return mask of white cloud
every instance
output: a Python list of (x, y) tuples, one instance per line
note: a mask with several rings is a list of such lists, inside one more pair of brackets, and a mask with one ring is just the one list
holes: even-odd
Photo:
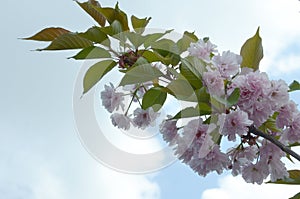
[[(44, 138), (48, 141), (43, 140), (40, 136), (36, 135), (30, 142), (25, 138), (29, 134), (23, 131), (23, 134), (10, 131), (2, 131), (7, 133), (1, 133), (1, 137), (5, 137), (5, 141), (1, 138), (0, 145), (1, 162), (0, 167), (0, 198), (11, 199), (25, 198), (28, 199), (37, 199), (41, 198), (46, 199), (99, 199), (125, 198), (136, 199), (156, 199), (160, 198), (160, 190), (158, 185), (150, 175), (133, 175), (120, 173), (105, 167), (91, 157), (78, 142), (77, 138), (74, 133), (66, 134), (68, 136), (53, 135), (54, 139)], [(41, 133), (46, 137), (47, 133)], [(57, 132), (58, 135), (63, 132)]]
[(285, 198), (289, 198), (299, 192), (299, 186), (291, 185), (293, 186), (271, 184), (255, 185), (246, 183), (241, 177), (235, 177), (231, 176), (225, 176), (219, 179), (219, 183), (217, 188), (209, 189), (204, 191), (201, 198), (204, 199), (214, 199), (218, 198), (227, 199), (237, 199), (244, 198), (242, 199), (264, 198), (281, 199)]

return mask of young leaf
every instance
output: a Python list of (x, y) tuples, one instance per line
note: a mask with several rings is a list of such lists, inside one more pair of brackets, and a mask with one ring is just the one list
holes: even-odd
[(202, 88), (195, 90), (195, 95), (196, 93), (197, 100), (196, 102), (200, 103), (204, 103), (208, 104), (210, 100), (211, 97), (210, 96), (207, 92), (205, 87), (202, 87)]
[(211, 114), (211, 108), (206, 104), (202, 103), (194, 107), (189, 107), (182, 110), (177, 113), (172, 119), (177, 119), (193, 117), (201, 116)]
[(144, 36), (145, 38), (144, 47), (147, 48), (150, 46), (159, 39), (166, 35), (167, 34), (173, 31), (174, 30), (168, 30), (163, 33), (156, 33), (148, 34)]
[(94, 0), (90, 2), (79, 3), (81, 2), (76, 1), (77, 4), (86, 12), (101, 26), (104, 26), (106, 21), (105, 17), (100, 13), (102, 12), (97, 11), (96, 7), (97, 8), (101, 8), (100, 3)]
[(199, 109), (198, 109), (194, 107), (189, 107), (187, 108), (186, 108), (178, 112), (172, 119), (177, 119), (186, 118), (200, 116), (200, 114)]
[(69, 57), (77, 60), (84, 59), (92, 59), (107, 58), (111, 58), (111, 54), (106, 50), (100, 47), (99, 47), (92, 46), (85, 48), (82, 50), (76, 55), (72, 57)]
[(43, 49), (37, 49), (38, 51), (49, 50), (61, 50), (78, 49), (85, 48), (91, 46), (93, 46), (93, 42), (82, 37), (78, 36), (78, 34), (72, 33), (67, 33), (62, 35), (61, 35), (51, 42), (51, 44), (47, 47)]
[(294, 80), (289, 86), (289, 90), (290, 88), (289, 92), (296, 91), (296, 90), (300, 90), (300, 83), (298, 81)]
[(113, 67), (117, 65), (117, 62), (115, 62), (111, 60), (105, 60), (97, 63), (90, 67), (85, 74), (83, 82), (83, 94), (87, 93), (96, 83), (100, 81), (102, 77), (110, 71)]
[(175, 42), (169, 39), (161, 39), (161, 40), (154, 42), (151, 45), (152, 49), (156, 51), (160, 54), (165, 57), (170, 53), (173, 53), (179, 55), (179, 50)]
[(144, 43), (145, 39), (141, 34), (133, 32), (127, 32), (125, 33), (130, 42), (132, 43), (136, 50), (137, 48), (138, 50), (138, 46), (139, 47)]
[(161, 40), (154, 42), (153, 42), (151, 46), (154, 52), (158, 53), (161, 56), (165, 58), (165, 59), (162, 60), (163, 64), (167, 65), (171, 65), (170, 64), (174, 66), (178, 65), (178, 64), (180, 60), (179, 50), (175, 42), (169, 39), (161, 39)]
[(259, 69), (259, 64), (261, 60), (263, 57), (263, 51), (262, 40), (259, 34), (259, 29), (258, 27), (256, 34), (245, 42), (241, 49), (240, 55), (242, 56), (243, 60), (241, 64), (241, 67), (246, 67), (254, 69), (254, 71)]
[(96, 43), (101, 44), (106, 46), (110, 46), (110, 41), (106, 33), (102, 31), (102, 29), (98, 27), (94, 26), (94, 27), (88, 29), (86, 32), (82, 33), (78, 33), (78, 35), (87, 39)]
[(193, 87), (190, 84), (184, 77), (180, 76), (175, 80), (171, 81), (167, 87), (169, 90), (170, 94), (174, 96), (176, 99), (181, 100), (189, 101), (193, 101), (197, 100), (195, 94)]
[(162, 61), (164, 58), (163, 57), (158, 55), (158, 53), (147, 50), (139, 50), (138, 52), (140, 56), (144, 57), (149, 63), (153, 62)]
[(191, 32), (185, 31), (183, 37), (177, 41), (178, 49), (179, 47), (180, 53), (181, 53), (187, 50), (187, 49), (190, 45), (190, 43), (195, 42), (199, 41), (198, 40), (198, 37), (193, 33), (195, 32)]
[(121, 23), (119, 21), (115, 20), (110, 26), (102, 27), (101, 30), (103, 32), (106, 34), (111, 36), (117, 39), (125, 41), (125, 37), (124, 39), (125, 34), (123, 34), (123, 31)]
[(45, 41), (52, 41), (58, 37), (62, 35), (70, 32), (70, 31), (63, 28), (55, 27), (51, 27), (53, 28), (46, 28), (42, 30), (33, 36), (27, 38), (23, 38), (24, 40), (28, 40)]
[(119, 9), (118, 4), (118, 2), (115, 6), (115, 8), (106, 7), (106, 8), (97, 7), (93, 7), (104, 16), (105, 16), (106, 20), (111, 24), (115, 21), (119, 21), (124, 31), (128, 31), (129, 29), (128, 25), (128, 21), (126, 13)]
[(181, 73), (195, 89), (200, 89), (202, 86), (202, 79), (200, 74), (192, 64), (186, 59), (181, 59), (180, 70)]
[(227, 106), (230, 107), (234, 105), (238, 102), (240, 95), (240, 90), (239, 88), (235, 88), (233, 92), (231, 94), (227, 99)]
[(167, 95), (167, 94), (163, 89), (162, 87), (154, 87), (150, 89), (144, 94), (142, 102), (142, 106), (145, 110), (151, 106), (156, 113), (163, 105), (166, 99)]
[(154, 67), (145, 60), (145, 58), (141, 57), (140, 57), (130, 70), (128, 70), (124, 76), (121, 81), (120, 86), (122, 86), (130, 84), (142, 83), (144, 82), (151, 81), (159, 77), (163, 76), (163, 74), (161, 71)]
[(144, 32), (145, 28), (148, 24), (151, 19), (151, 17), (147, 18), (147, 17), (142, 19), (135, 17), (137, 16), (132, 15), (131, 18), (131, 22), (135, 32), (141, 34)]

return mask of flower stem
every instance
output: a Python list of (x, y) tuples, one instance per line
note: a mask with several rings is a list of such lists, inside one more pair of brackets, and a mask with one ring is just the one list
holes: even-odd
[(278, 147), (283, 151), (290, 155), (299, 161), (300, 161), (300, 155), (295, 152), (288, 147), (283, 144), (277, 140), (277, 139), (270, 135), (262, 132), (257, 129), (253, 126), (253, 125), (249, 127), (249, 132), (254, 134), (258, 136), (260, 136), (268, 140), (274, 144)]

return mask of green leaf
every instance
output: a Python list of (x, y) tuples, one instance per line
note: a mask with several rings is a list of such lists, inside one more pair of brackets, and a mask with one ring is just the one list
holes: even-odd
[(45, 41), (52, 41), (58, 37), (62, 35), (71, 32), (63, 28), (55, 27), (51, 27), (53, 28), (46, 28), (42, 30), (36, 34), (32, 36), (27, 38), (23, 38), (24, 40), (28, 40)]
[(195, 89), (199, 89), (203, 86), (202, 81), (201, 75), (200, 74), (194, 66), (186, 59), (181, 59), (180, 70), (181, 73)]
[(177, 79), (170, 82), (167, 87), (169, 89), (169, 93), (179, 100), (192, 101), (197, 101), (194, 90), (190, 84), (184, 77), (180, 76)]
[(200, 116), (207, 115), (211, 114), (211, 108), (207, 104), (201, 103), (194, 107), (188, 107), (178, 112), (172, 119), (177, 119), (184, 118), (195, 117)]
[(141, 34), (133, 32), (127, 32), (125, 33), (130, 42), (132, 43), (136, 50), (137, 48), (138, 50), (138, 46), (139, 47), (144, 43), (145, 39)]
[(150, 46), (159, 39), (166, 35), (167, 34), (173, 31), (173, 28), (172, 30), (168, 30), (163, 33), (156, 33), (148, 34), (144, 36), (145, 38), (144, 47), (147, 48)]
[(68, 33), (61, 35), (51, 42), (51, 44), (47, 47), (43, 49), (37, 49), (38, 51), (49, 50), (64, 50), (75, 49), (79, 49), (88, 47), (93, 46), (93, 42), (77, 35), (78, 34), (72, 33)]
[(243, 57), (243, 60), (241, 64), (241, 67), (246, 67), (254, 69), (254, 71), (259, 69), (259, 64), (261, 60), (263, 57), (263, 51), (262, 40), (259, 34), (259, 29), (258, 27), (256, 34), (245, 42), (241, 49), (240, 55)]
[(106, 46), (110, 46), (110, 41), (106, 33), (102, 31), (102, 29), (98, 27), (94, 26), (94, 27), (88, 29), (86, 32), (82, 33), (78, 33), (78, 35), (87, 39), (96, 43), (101, 44)]
[(185, 31), (183, 37), (177, 41), (177, 45), (179, 49), (180, 53), (181, 53), (187, 50), (187, 49), (190, 45), (192, 42), (196, 42), (198, 41), (198, 37), (193, 33), (195, 32), (191, 32)]
[(200, 116), (200, 112), (199, 109), (198, 109), (194, 107), (188, 107), (178, 112), (172, 119), (179, 119), (184, 118), (195, 117)]
[(200, 115), (207, 115), (211, 114), (212, 108), (211, 110), (211, 106), (207, 103), (199, 102), (196, 107), (197, 107), (200, 113)]
[(267, 121), (262, 124), (259, 128), (262, 129), (263, 132), (269, 132), (269, 130), (273, 132), (282, 132), (282, 129), (278, 128), (276, 124), (276, 119), (272, 118), (268, 118)]
[(281, 184), (296, 185), (300, 185), (300, 170), (289, 170), (288, 173), (289, 173), (289, 177), (287, 178), (278, 180), (274, 182), (269, 181), (266, 183)]
[(79, 3), (81, 2), (76, 1), (77, 4), (87, 13), (101, 26), (104, 26), (106, 21), (105, 17), (100, 13), (102, 12), (97, 11), (96, 7), (97, 8), (101, 8), (101, 7), (98, 1), (92, 0), (90, 4), (90, 2)]
[(240, 96), (240, 90), (239, 88), (235, 88), (233, 92), (231, 94), (227, 99), (227, 106), (228, 108), (236, 104), (237, 104), (238, 101)]
[(159, 77), (163, 76), (163, 73), (159, 70), (148, 63), (146, 59), (142, 57), (140, 57), (133, 66), (132, 66), (130, 70), (128, 70), (124, 76), (121, 81), (120, 86), (122, 86), (130, 84), (142, 83), (144, 82), (151, 81)]
[(289, 92), (296, 91), (296, 90), (300, 90), (300, 83), (298, 81), (294, 80), (289, 86), (289, 90), (290, 88)]
[(179, 50), (175, 42), (169, 39), (161, 39), (161, 40), (154, 42), (151, 45), (152, 49), (156, 51), (160, 54), (165, 57), (170, 53), (173, 53), (179, 55)]
[(126, 38), (126, 34), (123, 31), (121, 23), (119, 21), (115, 20), (110, 26), (102, 27), (101, 29), (104, 33), (113, 37), (121, 41), (125, 42)]
[(145, 109), (145, 110), (150, 107), (152, 107), (154, 111), (156, 111), (157, 112), (163, 105), (166, 99), (167, 95), (167, 94), (163, 89), (163, 87), (153, 87), (146, 92), (143, 97), (142, 104), (143, 109)]
[(300, 199), (300, 192), (298, 193), (292, 197), (288, 199)]
[(154, 52), (156, 52), (164, 58), (162, 61), (162, 63), (166, 65), (170, 65), (170, 64), (174, 66), (178, 65), (178, 64), (180, 60), (179, 50), (175, 42), (169, 39), (161, 39), (161, 40), (154, 42), (153, 42), (151, 46)]
[(132, 15), (131, 18), (131, 22), (135, 32), (141, 34), (144, 32), (145, 28), (148, 24), (151, 19), (151, 17), (147, 18), (146, 16), (146, 18), (142, 18), (142, 19), (135, 17), (137, 16)]
[(129, 29), (128, 25), (128, 21), (126, 13), (119, 9), (118, 4), (118, 2), (115, 6), (115, 8), (106, 7), (106, 8), (97, 7), (93, 7), (104, 16), (105, 16), (106, 20), (111, 24), (115, 21), (119, 21), (124, 31), (128, 31)]
[(100, 47), (99, 47), (92, 46), (85, 48), (82, 50), (76, 55), (72, 57), (69, 57), (77, 60), (84, 59), (92, 59), (107, 58), (111, 58), (111, 54), (106, 50)]
[(105, 60), (97, 63), (90, 67), (85, 74), (83, 82), (83, 90), (84, 88), (83, 94), (87, 93), (95, 84), (101, 80), (101, 78), (117, 65), (117, 62), (115, 62), (111, 60)]
[(165, 59), (165, 58), (159, 55), (158, 53), (147, 50), (139, 50), (138, 52), (140, 56), (144, 57), (149, 63), (154, 62), (161, 61)]
[(195, 95), (196, 93), (197, 101), (195, 102), (202, 103), (200, 102), (208, 104), (210, 100), (211, 97), (210, 96), (207, 92), (205, 87), (202, 87), (202, 88), (195, 90)]

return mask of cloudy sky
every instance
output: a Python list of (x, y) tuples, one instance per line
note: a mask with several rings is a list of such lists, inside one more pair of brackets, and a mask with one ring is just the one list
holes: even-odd
[[(244, 183), (241, 178), (234, 178), (227, 174), (220, 176), (212, 174), (205, 178), (199, 177), (187, 167), (177, 162), (157, 172), (144, 175), (137, 175), (120, 173), (103, 166), (90, 155), (81, 143), (77, 134), (72, 105), (74, 85), (83, 63), (65, 59), (75, 52), (36, 52), (30, 51), (47, 44), (18, 40), (17, 38), (26, 37), (48, 26), (58, 26), (77, 31), (83, 31), (95, 24), (72, 0), (29, 0), (25, 1), (4, 1), (0, 7), (1, 25), (1, 56), (2, 60), (0, 78), (1, 97), (0, 112), (0, 198), (11, 199), (25, 198), (30, 199), (94, 199), (98, 198), (107, 199), (117, 198), (144, 199), (173, 198), (209, 199), (222, 197), (227, 199), (244, 198), (269, 198), (278, 199), (290, 197), (300, 188), (275, 185), (254, 186)], [(218, 45), (220, 51), (227, 50), (238, 52), (245, 40), (254, 34), (259, 25), (263, 41), (265, 56), (261, 64), (262, 70), (267, 71), (271, 78), (283, 79), (289, 83), (294, 79), (300, 80), (300, 3), (296, 0), (254, 0), (250, 1), (238, 0), (211, 0), (203, 1), (187, 0), (183, 1), (159, 0), (144, 1), (136, 0), (119, 0), (120, 7), (128, 13), (141, 17), (152, 16), (150, 27), (155, 28), (172, 29), (181, 34), (184, 30), (195, 31), (200, 37), (209, 36), (212, 42)], [(102, 0), (102, 6), (113, 6), (116, 2), (109, 0)], [(300, 94), (292, 94), (293, 99), (300, 104)], [(111, 134), (118, 135), (118, 130), (112, 130)], [(108, 121), (104, 114), (100, 120)], [(146, 151), (153, 145), (147, 145)], [(300, 168), (300, 164), (291, 166)], [(137, 150), (142, 144), (137, 144)]]

